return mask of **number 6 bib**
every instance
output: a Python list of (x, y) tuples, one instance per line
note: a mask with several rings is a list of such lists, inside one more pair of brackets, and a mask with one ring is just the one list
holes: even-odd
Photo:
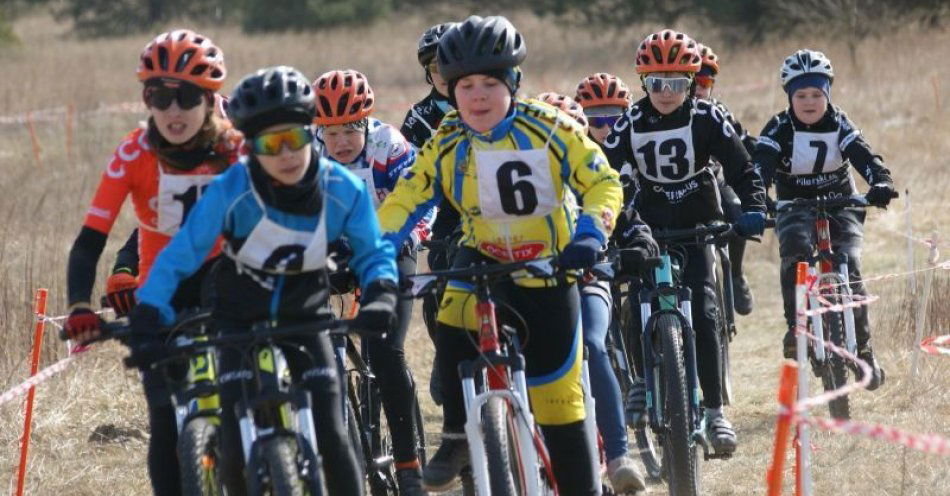
[(517, 220), (528, 216), (532, 217), (549, 215), (560, 204), (551, 175), (549, 158), (546, 147), (541, 149), (476, 151), (477, 179), (481, 216), (486, 219), (500, 221)]

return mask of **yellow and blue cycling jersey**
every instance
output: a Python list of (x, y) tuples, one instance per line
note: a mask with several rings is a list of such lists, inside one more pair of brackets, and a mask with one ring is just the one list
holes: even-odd
[[(499, 262), (526, 260), (558, 254), (573, 237), (586, 235), (605, 241), (611, 233), (622, 200), (622, 191), (617, 172), (610, 167), (599, 146), (588, 137), (573, 119), (551, 106), (535, 100), (515, 101), (508, 116), (491, 131), (481, 135), (465, 125), (456, 110), (447, 114), (436, 133), (421, 150), (413, 167), (386, 199), (378, 213), (384, 236), (399, 247), (421, 216), (445, 198), (462, 214), (462, 243)], [(566, 201), (573, 193), (584, 205), (579, 215), (574, 212), (574, 201)], [(524, 286), (542, 286), (545, 281), (524, 281)]]

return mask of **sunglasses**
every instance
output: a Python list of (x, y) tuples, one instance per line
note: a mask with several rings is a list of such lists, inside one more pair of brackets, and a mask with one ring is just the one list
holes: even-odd
[(147, 106), (163, 111), (168, 109), (173, 102), (177, 102), (179, 108), (183, 110), (189, 110), (198, 106), (206, 95), (207, 91), (197, 86), (185, 83), (183, 83), (175, 87), (171, 87), (163, 85), (148, 86), (144, 91), (144, 100)]
[(301, 126), (281, 131), (257, 135), (250, 141), (252, 152), (256, 155), (278, 155), (285, 145), (292, 151), (296, 151), (311, 143), (314, 138), (310, 126)]
[(643, 81), (648, 92), (655, 93), (660, 93), (668, 89), (671, 93), (684, 93), (689, 89), (692, 79), (685, 77), (671, 77), (673, 78), (654, 76), (646, 76)]
[(695, 80), (696, 80), (697, 85), (705, 89), (710, 89), (714, 86), (715, 80), (712, 76), (696, 76)]
[(587, 117), (590, 127), (595, 128), (600, 128), (605, 126), (609, 127), (613, 127), (616, 122), (618, 121), (621, 116), (619, 115), (611, 115), (609, 116), (589, 116)]

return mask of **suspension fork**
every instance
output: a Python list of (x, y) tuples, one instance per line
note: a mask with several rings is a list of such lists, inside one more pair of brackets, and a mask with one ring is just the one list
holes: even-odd
[[(500, 353), (500, 345), (494, 304), (491, 298), (490, 292), (487, 285), (481, 285), (477, 290), (476, 315), (478, 325), (479, 347), (482, 354)], [(491, 364), (484, 372), (487, 376), (488, 389), (506, 389), (508, 384), (507, 377), (507, 368), (502, 364)]]

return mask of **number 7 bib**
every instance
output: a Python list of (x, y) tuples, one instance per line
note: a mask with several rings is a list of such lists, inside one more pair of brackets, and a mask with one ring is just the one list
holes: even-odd
[(489, 220), (504, 221), (515, 220), (526, 217), (544, 216), (550, 214), (559, 204), (556, 188), (551, 176), (551, 168), (546, 147), (541, 149), (476, 151), (477, 179), (481, 216)]

